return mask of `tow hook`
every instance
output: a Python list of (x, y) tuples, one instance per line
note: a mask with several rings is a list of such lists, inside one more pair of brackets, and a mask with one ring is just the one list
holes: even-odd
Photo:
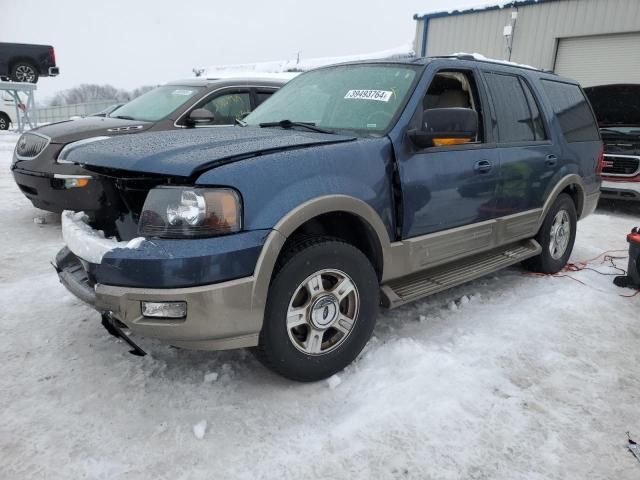
[(109, 334), (124, 341), (133, 349), (128, 352), (133, 355), (142, 357), (147, 355), (147, 353), (125, 334), (122, 330), (117, 319), (113, 317), (112, 312), (104, 312), (102, 315), (102, 324)]

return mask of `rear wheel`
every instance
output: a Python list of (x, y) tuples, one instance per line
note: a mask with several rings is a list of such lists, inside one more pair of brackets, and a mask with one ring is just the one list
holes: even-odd
[(12, 81), (18, 82), (37, 83), (39, 76), (37, 69), (31, 64), (27, 62), (19, 62), (14, 64), (11, 70), (11, 77)]
[(298, 244), (285, 253), (271, 284), (258, 351), (259, 356), (266, 366), (285, 377), (299, 381), (314, 381), (326, 378), (343, 369), (357, 357), (371, 336), (377, 315), (379, 300), (379, 286), (377, 276), (370, 262), (360, 250), (337, 239), (324, 237), (310, 239)]
[(0, 130), (8, 130), (10, 124), (10, 120), (8, 116), (4, 113), (0, 113)]
[(548, 274), (558, 273), (567, 263), (572, 252), (575, 241), (577, 222), (577, 215), (574, 202), (568, 194), (560, 194), (549, 211), (538, 233), (535, 238), (542, 247), (541, 254), (524, 262), (524, 266), (531, 271)]

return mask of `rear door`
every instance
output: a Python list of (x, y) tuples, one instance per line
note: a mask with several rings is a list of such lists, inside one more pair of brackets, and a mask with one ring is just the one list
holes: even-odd
[(551, 141), (547, 124), (541, 113), (542, 109), (529, 82), (525, 77), (511, 72), (507, 73), (500, 71), (485, 71), (483, 75), (490, 95), (495, 115), (500, 163), (500, 173), (497, 186), (496, 216), (502, 217), (543, 207), (546, 193), (560, 168), (560, 153), (557, 143)]
[[(491, 140), (485, 116), (487, 99), (481, 84), (478, 80), (478, 71), (473, 68), (452, 69), (440, 68), (433, 72), (430, 84), (421, 95), (423, 99), (414, 115), (415, 128), (421, 126), (423, 111), (432, 108), (472, 108), (479, 114), (479, 133), (475, 141), (461, 145), (437, 146), (421, 149), (412, 144), (405, 134), (400, 161), (400, 178), (402, 185), (402, 238), (409, 238), (490, 220), (495, 217), (496, 191), (499, 169), (499, 160), (497, 150)], [(491, 241), (491, 230), (487, 230), (486, 242)]]
[(541, 79), (540, 82), (556, 117), (558, 126), (563, 138), (561, 143), (564, 168), (565, 172), (578, 173), (583, 178), (587, 196), (599, 191), (600, 181), (596, 174), (596, 168), (602, 144), (595, 116), (580, 86), (576, 84), (565, 82), (561, 80)]

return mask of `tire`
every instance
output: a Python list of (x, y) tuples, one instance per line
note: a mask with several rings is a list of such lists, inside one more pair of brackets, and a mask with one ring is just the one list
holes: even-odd
[(575, 205), (571, 197), (563, 193), (558, 196), (548, 213), (538, 233), (535, 238), (542, 247), (541, 254), (523, 262), (524, 267), (533, 272), (548, 274), (555, 274), (562, 270), (567, 263), (573, 249), (576, 235), (577, 217)]
[(11, 73), (11, 80), (15, 82), (37, 83), (39, 78), (39, 74), (37, 68), (29, 62), (20, 61), (16, 63), (12, 66)]
[(371, 336), (374, 328), (379, 306), (379, 282), (372, 265), (361, 251), (349, 244), (331, 237), (313, 237), (302, 241), (288, 250), (278, 265), (269, 290), (263, 326), (257, 351), (258, 358), (271, 370), (289, 379), (305, 382), (316, 381), (326, 378), (342, 370), (354, 360), (362, 350)]
[(9, 117), (4, 113), (0, 113), (0, 130), (8, 130), (11, 122)]

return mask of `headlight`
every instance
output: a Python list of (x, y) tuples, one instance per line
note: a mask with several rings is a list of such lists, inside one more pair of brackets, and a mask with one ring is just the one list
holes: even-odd
[(139, 233), (144, 236), (153, 236), (165, 238), (185, 238), (214, 236), (237, 232), (241, 230), (242, 209), (240, 196), (235, 190), (227, 188), (206, 189), (202, 188), (167, 187), (158, 187), (150, 191), (147, 195), (139, 221)]
[(75, 163), (67, 159), (70, 153), (74, 150), (79, 147), (93, 142), (108, 139), (112, 137), (106, 136), (98, 136), (96, 137), (92, 137), (70, 143), (64, 146), (61, 151), (60, 151), (56, 160), (57, 163), (66, 163), (64, 164)]

